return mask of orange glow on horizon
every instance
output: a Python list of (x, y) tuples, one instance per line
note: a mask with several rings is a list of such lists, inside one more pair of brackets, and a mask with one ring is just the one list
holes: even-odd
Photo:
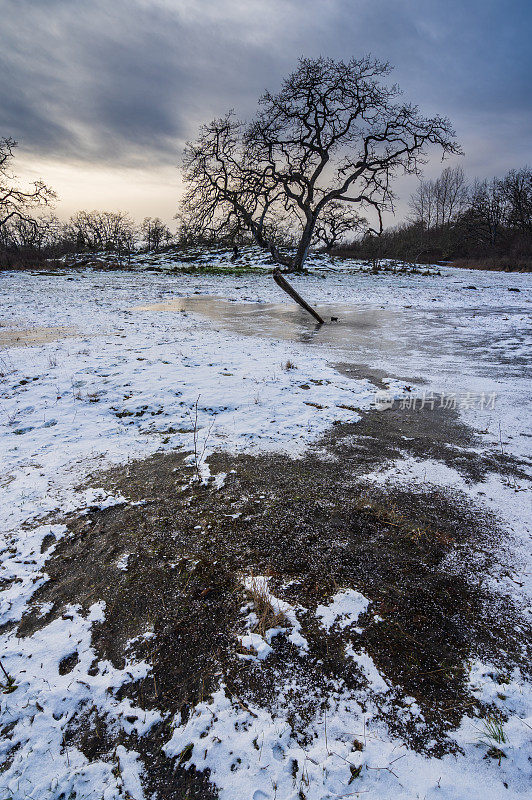
[(66, 163), (54, 160), (34, 159), (17, 152), (13, 167), (19, 185), (26, 185), (36, 180), (42, 180), (56, 191), (58, 198), (53, 209), (60, 219), (67, 219), (79, 210), (119, 210), (127, 212), (138, 222), (147, 216), (158, 216), (173, 228), (175, 224), (173, 217), (177, 210), (182, 184), (177, 166), (160, 166), (152, 168), (116, 168), (105, 166)]

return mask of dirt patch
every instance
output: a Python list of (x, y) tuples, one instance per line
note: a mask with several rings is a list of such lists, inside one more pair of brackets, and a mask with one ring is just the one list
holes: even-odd
[[(288, 682), (299, 688), (285, 696), (282, 710), (300, 741), (326, 698), (334, 700), (340, 691), (350, 691), (360, 704), (371, 701), (391, 731), (417, 750), (438, 755), (455, 747), (448, 735), (466, 713), (486, 711), (468, 692), (466, 677), (470, 660), (479, 657), (505, 675), (517, 664), (526, 673), (530, 662), (522, 644), (531, 641), (524, 621), (511, 599), (494, 592), (490, 578), (501, 572), (501, 531), (495, 518), (474, 507), (467, 495), (428, 487), (377, 486), (363, 479), (367, 473), (404, 454), (428, 457), (448, 463), (473, 481), (502, 466), (495, 457), (475, 452), (476, 434), (462, 425), (449, 410), (415, 411), (396, 408), (366, 413), (356, 425), (335, 425), (306, 457), (297, 461), (281, 455), (239, 456), (217, 453), (208, 460), (213, 474), (226, 473), (222, 487), (195, 483), (181, 453), (160, 454), (98, 475), (96, 484), (126, 495), (132, 503), (68, 519), (68, 532), (44, 567), (50, 579), (35, 593), (34, 602), (54, 604), (46, 617), (30, 611), (18, 627), (24, 637), (62, 613), (69, 602), (87, 607), (101, 598), (106, 601), (106, 620), (93, 628), (93, 642), (98, 655), (122, 667), (127, 655), (145, 659), (153, 666), (148, 678), (122, 687), (118, 696), (128, 696), (141, 708), (159, 708), (167, 721), (177, 712), (185, 722), (192, 708), (223, 682), (235, 705), (260, 704), (275, 714), (279, 709), (279, 687)], [(245, 632), (245, 609), (253, 600), (243, 587), (243, 575), (268, 575), (273, 594), (299, 608), (298, 617), (309, 650), (304, 653), (282, 634), (272, 640), (273, 651), (265, 661), (243, 661), (238, 634)], [(147, 785), (163, 798), (216, 796), (208, 777), (167, 759), (161, 749), (169, 734), (164, 724), (135, 746), (145, 760)], [(358, 590), (371, 602), (354, 627), (324, 629), (315, 613), (317, 607), (345, 587)], [(117, 738), (93, 733), (100, 728), (89, 715), (72, 723), (69, 735), (89, 757), (110, 756)], [(368, 654), (390, 686), (385, 694), (375, 695), (362, 669), (346, 653), (346, 646)], [(421, 722), (408, 711), (413, 697), (424, 716)], [(77, 660), (74, 652), (61, 667), (66, 673)], [(520, 465), (502, 464), (519, 472)]]
[[(375, 469), (380, 464), (406, 456), (422, 460), (431, 459), (442, 463), (458, 472), (469, 482), (483, 481), (490, 472), (501, 474), (509, 478), (524, 479), (528, 477), (527, 465), (514, 457), (484, 447), (480, 433), (461, 422), (457, 411), (449, 408), (432, 407), (404, 407), (401, 402), (396, 401), (391, 408), (380, 411), (359, 412), (361, 419), (353, 424), (335, 426), (324, 436), (324, 443), (327, 450), (343, 461), (359, 474)], [(360, 377), (368, 377), (361, 368)]]
[(341, 362), (334, 365), (334, 369), (340, 373), (350, 378), (357, 380), (364, 379), (368, 380), (379, 389), (385, 389), (387, 384), (386, 382), (391, 379), (403, 380), (406, 384), (425, 385), (427, 381), (421, 377), (409, 378), (401, 377), (391, 374), (384, 370), (367, 366), (369, 365), (348, 363)]
[(209, 780), (208, 771), (199, 772), (182, 760), (166, 758), (162, 749), (168, 737), (169, 729), (165, 723), (157, 724), (151, 729), (149, 736), (141, 737), (114, 731), (110, 733), (105, 717), (101, 716), (95, 708), (89, 708), (72, 719), (64, 736), (63, 744), (65, 748), (76, 746), (90, 762), (99, 759), (114, 764), (115, 771), (120, 772), (120, 765), (116, 753), (117, 745), (123, 745), (126, 749), (138, 752), (144, 764), (149, 765), (143, 776), (144, 789), (146, 797), (164, 798), (164, 800), (182, 800), (186, 798), (197, 800), (215, 800), (218, 796), (217, 790)]

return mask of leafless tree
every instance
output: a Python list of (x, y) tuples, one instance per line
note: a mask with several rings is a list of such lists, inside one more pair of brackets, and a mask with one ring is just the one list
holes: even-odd
[(434, 181), (421, 179), (416, 190), (410, 197), (411, 221), (416, 224), (419, 224), (422, 229), (429, 230), (435, 226), (436, 215)]
[(503, 194), (500, 179), (494, 178), (491, 180), (475, 181), (472, 188), (471, 194), (470, 211), (471, 223), (477, 238), (492, 246), (496, 245), (500, 234), (505, 225), (508, 214), (507, 203)]
[(167, 244), (171, 241), (173, 237), (171, 232), (167, 225), (159, 218), (146, 217), (143, 221), (140, 227), (140, 232), (147, 249), (157, 251), (163, 244)]
[(56, 247), (62, 238), (63, 225), (54, 214), (42, 214), (33, 218), (27, 219), (19, 217), (14, 217), (3, 226), (1, 241), (4, 247), (9, 247), (19, 249), (31, 249), (39, 253), (49, 248)]
[(469, 191), (462, 167), (457, 166), (444, 169), (440, 176), (435, 182), (436, 218), (436, 226), (448, 227), (455, 222), (467, 206), (469, 199)]
[(13, 184), (16, 179), (10, 168), (17, 142), (11, 138), (1, 138), (0, 143), (0, 230), (9, 223), (18, 220), (30, 225), (36, 224), (30, 213), (31, 210), (37, 207), (49, 204), (56, 196), (54, 192), (41, 181), (34, 182), (29, 190), (25, 191)]
[(135, 239), (135, 225), (129, 216), (123, 212), (115, 212), (81, 211), (71, 217), (67, 226), (71, 239), (79, 243), (83, 242), (85, 247), (91, 250), (106, 250), (120, 252), (124, 250), (129, 251)]
[(368, 225), (367, 220), (361, 217), (347, 206), (338, 201), (326, 205), (316, 224), (314, 231), (314, 242), (322, 244), (327, 252), (345, 240), (346, 235), (353, 237), (357, 234), (361, 233)]
[[(214, 230), (223, 231), (236, 223), (246, 228), (261, 247), (269, 249), (276, 260), (294, 270), (301, 270), (315, 234), (316, 225), (328, 203), (343, 202), (358, 210), (374, 210), (381, 232), (383, 210), (393, 210), (392, 179), (399, 173), (417, 173), (429, 144), (440, 145), (444, 154), (459, 152), (450, 123), (443, 117), (424, 118), (415, 106), (400, 101), (400, 89), (382, 82), (392, 72), (389, 65), (368, 56), (346, 62), (324, 58), (300, 59), (298, 67), (283, 83), (277, 95), (267, 92), (260, 98), (257, 116), (248, 124), (238, 121), (232, 112), (202, 127), (198, 139), (184, 148), (183, 173), (187, 189), (183, 205), (184, 212)], [(270, 235), (276, 216), (281, 212), (300, 222), (295, 254), (289, 258), (279, 252)]]
[(413, 221), (420, 224), (426, 230), (433, 228), (449, 228), (459, 217), (468, 205), (469, 197), (469, 191), (463, 171), (459, 165), (455, 167), (447, 167), (436, 180), (421, 180), (415, 193), (411, 196), (410, 205), (413, 212)]
[(245, 230), (249, 231), (257, 243), (264, 248), (269, 248), (268, 227), (283, 208), (283, 191), (276, 184), (267, 170), (261, 167), (245, 145), (246, 127), (236, 119), (232, 111), (225, 116), (202, 126), (198, 139), (193, 143), (187, 143), (183, 159), (183, 172), (187, 190), (183, 199), (179, 216), (184, 221), (189, 232), (194, 232), (197, 238), (235, 238)]
[(501, 182), (500, 187), (502, 196), (508, 205), (508, 217), (507, 222), (509, 227), (517, 230), (521, 233), (528, 234), (532, 233), (532, 169), (527, 166), (518, 170), (511, 170)]
[(196, 225), (196, 222), (194, 218), (189, 216), (181, 210), (174, 215), (174, 219), (177, 223), (176, 240), (179, 245), (183, 247), (188, 247), (197, 243), (202, 233), (201, 226)]

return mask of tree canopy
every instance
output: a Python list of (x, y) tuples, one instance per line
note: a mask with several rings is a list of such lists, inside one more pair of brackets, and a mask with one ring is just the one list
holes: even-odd
[(0, 232), (9, 222), (16, 221), (30, 225), (37, 224), (29, 212), (35, 207), (45, 205), (55, 198), (55, 193), (41, 181), (37, 181), (32, 184), (31, 188), (26, 191), (15, 185), (15, 177), (11, 171), (11, 163), (14, 157), (14, 153), (17, 143), (13, 138), (0, 138)]
[[(416, 173), (423, 162), (429, 145), (438, 145), (444, 154), (460, 152), (449, 119), (439, 116), (428, 118), (422, 116), (417, 107), (401, 100), (401, 92), (397, 85), (384, 82), (391, 72), (390, 65), (368, 56), (346, 62), (326, 58), (300, 59), (297, 69), (285, 79), (278, 93), (266, 92), (259, 100), (257, 115), (249, 122), (241, 122), (231, 110), (224, 116), (202, 126), (196, 141), (187, 143), (183, 160), (183, 173), (186, 189), (181, 212), (201, 230), (236, 236), (245, 229), (261, 247), (269, 249), (275, 260), (294, 270), (302, 269), (319, 220), (329, 203), (348, 203), (353, 210), (374, 211), (377, 231), (382, 231), (382, 211), (393, 210), (392, 180), (399, 173)], [(280, 219), (288, 220), (296, 233), (297, 248), (289, 258), (276, 245)]]

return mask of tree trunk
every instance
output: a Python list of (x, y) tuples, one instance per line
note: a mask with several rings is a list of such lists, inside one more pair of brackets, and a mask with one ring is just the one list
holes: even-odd
[(282, 255), (274, 244), (263, 237), (262, 226), (255, 224), (252, 219), (248, 219), (248, 226), (256, 243), (263, 249), (269, 250), (274, 260), (279, 264), (286, 267), (292, 271), (301, 272), (310, 247), (317, 217), (312, 215), (307, 218), (307, 221), (295, 255), (291, 258)]
[(290, 268), (292, 267), (292, 259), (283, 256), (279, 251), (275, 244), (269, 242), (263, 235), (263, 225), (255, 223), (250, 216), (247, 221), (248, 226), (257, 245), (262, 249), (269, 251), (274, 261), (283, 266)]
[(302, 271), (304, 263), (308, 254), (316, 221), (314, 216), (307, 217), (307, 221), (301, 238), (295, 255), (292, 261), (292, 269), (297, 272)]
[(313, 316), (320, 325), (324, 324), (324, 320), (295, 290), (284, 278), (281, 274), (279, 269), (277, 267), (273, 272), (274, 281), (292, 298), (309, 313)]
[(268, 248), (273, 259), (279, 264), (288, 268), (288, 269), (292, 269), (292, 259), (288, 256), (286, 257), (281, 254), (278, 249), (274, 244), (270, 244)]

